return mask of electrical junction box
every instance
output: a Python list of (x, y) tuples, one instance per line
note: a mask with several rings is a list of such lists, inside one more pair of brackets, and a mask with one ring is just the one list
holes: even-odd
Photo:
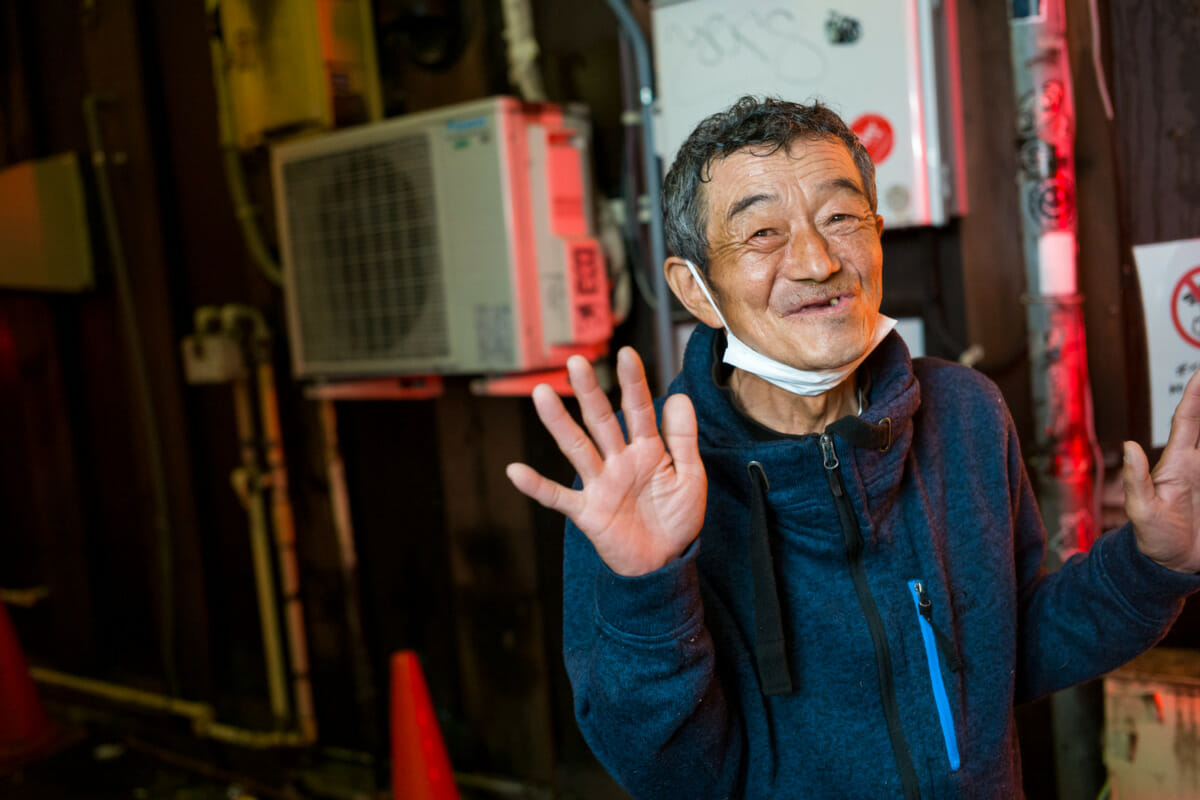
[(811, 0), (652, 0), (654, 54), (658, 84), (657, 149), (668, 168), (682, 142), (700, 120), (728, 106), (743, 95), (769, 95), (804, 103), (818, 98), (838, 113), (857, 133), (875, 161), (879, 211), (889, 227), (939, 225), (966, 211), (955, 0), (846, 0), (835, 5)]
[(590, 126), (584, 110), (494, 97), (277, 145), (272, 149), (272, 168), (294, 369), (300, 377), (347, 378), (415, 374), (519, 373), (561, 367), (573, 352), (596, 359), (605, 353), (612, 329), (607, 269), (593, 230), (589, 174)]
[(228, 71), (227, 77), (239, 147), (246, 149), (257, 147), (270, 135), (309, 129), (327, 129), (382, 119), (382, 99), (378, 71), (370, 0), (220, 0), (219, 15)]
[(73, 152), (43, 159), (22, 162), (0, 169), (0, 288), (53, 291), (81, 291), (94, 287), (93, 258), (85, 192), (78, 157)]

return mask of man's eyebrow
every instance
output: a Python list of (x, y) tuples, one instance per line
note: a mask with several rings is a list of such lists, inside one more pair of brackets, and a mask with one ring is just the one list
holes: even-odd
[(870, 201), (865, 192), (856, 182), (849, 178), (845, 177), (837, 177), (821, 185), (819, 189), (819, 193), (827, 193), (839, 190), (847, 190), (857, 195), (864, 200)]
[(758, 203), (775, 199), (776, 195), (767, 193), (757, 193), (759, 194), (749, 195), (740, 199), (731, 207), (726, 216), (726, 222), (730, 221), (737, 215), (748, 208)]

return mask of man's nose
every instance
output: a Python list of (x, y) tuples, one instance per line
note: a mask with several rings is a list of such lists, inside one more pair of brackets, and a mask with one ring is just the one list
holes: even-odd
[(787, 276), (794, 280), (808, 280), (821, 283), (840, 269), (840, 262), (831, 251), (825, 238), (818, 232), (809, 228), (793, 232), (788, 255), (788, 261), (785, 267)]

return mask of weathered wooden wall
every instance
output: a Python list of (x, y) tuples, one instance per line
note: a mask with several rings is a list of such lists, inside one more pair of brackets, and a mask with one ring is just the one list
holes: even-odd
[[(1129, 433), (1144, 443), (1149, 439), (1149, 403), (1143, 314), (1131, 247), (1138, 245), (1200, 237), (1200, 46), (1200, 3), (1195, 0), (1110, 0), (1113, 102), (1117, 110), (1117, 149), (1121, 191), (1118, 197), (1122, 220), (1119, 256), (1129, 338), (1130, 368), (1128, 379)], [(1193, 597), (1166, 643), (1200, 648), (1200, 603)]]
[[(100, 117), (107, 146), (129, 157), (111, 168), (123, 240), (128, 253), (164, 442), (174, 558), (169, 593), (164, 593), (143, 434), (109, 264), (101, 258), (98, 289), (75, 297), (0, 290), (0, 585), (48, 584), (52, 598), (15, 616), (33, 657), (58, 668), (159, 689), (170, 688), (164, 661), (174, 661), (180, 690), (252, 725), (267, 713), (244, 515), (227, 481), (238, 457), (228, 390), (183, 385), (176, 349), (196, 306), (240, 302), (261, 308), (276, 331), (284, 330), (280, 293), (256, 272), (242, 244), (222, 176), (202, 3), (50, 0), (0, 3), (0, 164), (87, 147), (80, 102), (89, 91), (114, 95)], [(501, 473), (504, 462), (523, 459), (566, 481), (570, 471), (523, 401), (473, 397), (456, 378), (438, 401), (341, 403), (337, 409), (359, 549), (363, 616), (378, 701), (386, 696), (386, 655), (405, 646), (420, 652), (456, 767), (575, 789), (594, 768), (574, 725), (560, 658), (560, 521), (512, 492)], [(1110, 455), (1124, 438), (1145, 438), (1144, 357), (1130, 245), (1200, 235), (1200, 82), (1200, 4), (1195, 0), (1100, 0), (1104, 55), (1117, 113), (1114, 123), (1104, 119), (1092, 66), (1089, 0), (1068, 0), (1078, 125), (1080, 260), (1099, 439)], [(886, 233), (887, 312), (939, 315), (929, 351), (951, 358), (973, 342), (984, 345), (984, 367), (1000, 386), (1026, 439), (1030, 426), (1014, 127), (1006, 5), (988, 0), (958, 0), (970, 214), (943, 229)], [(275, 344), (318, 707), (326, 743), (376, 749), (383, 739), (356, 711), (318, 414), (290, 373), (283, 335)], [(597, 185), (611, 194), (621, 185), (616, 26), (602, 1), (573, 8), (535, 2), (550, 97), (588, 103), (596, 123)], [(389, 113), (411, 111), (506, 90), (495, 2), (466, 0), (472, 22), (463, 58), (449, 69), (424, 69), (382, 40)], [(615, 342), (652, 347), (648, 309), (640, 305)], [(247, 155), (253, 189), (271, 228), (265, 154)], [(162, 611), (173, 596), (173, 647), (164, 660)], [(594, 797), (619, 797), (609, 781), (598, 777)], [(381, 21), (399, 5), (378, 0)]]

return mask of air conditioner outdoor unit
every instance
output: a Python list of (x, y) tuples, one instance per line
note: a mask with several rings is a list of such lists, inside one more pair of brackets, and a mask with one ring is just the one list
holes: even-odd
[(584, 110), (546, 104), (530, 105), (508, 97), (494, 97), (277, 145), (271, 155), (294, 370), (302, 378), (348, 378), (416, 374), (470, 374), (523, 372), (560, 367), (573, 352), (596, 358), (604, 354), (612, 330), (607, 273), (600, 248), (592, 234), (588, 169), (590, 127)]

